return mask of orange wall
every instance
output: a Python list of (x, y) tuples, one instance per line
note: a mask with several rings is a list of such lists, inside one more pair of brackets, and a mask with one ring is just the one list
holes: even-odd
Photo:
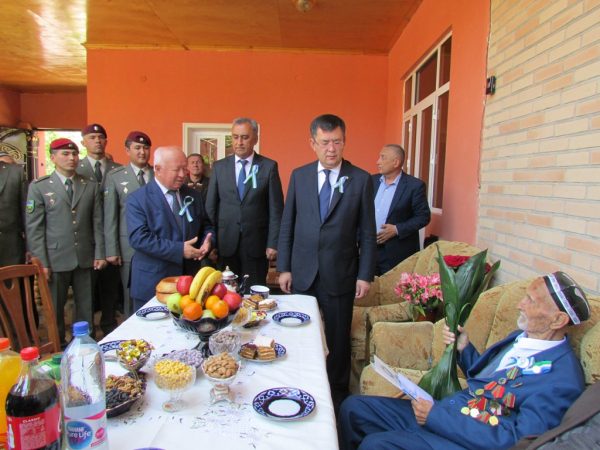
[(85, 91), (84, 93), (29, 94), (21, 94), (21, 121), (30, 124), (35, 128), (79, 129), (83, 128), (87, 123), (87, 99)]
[(452, 55), (450, 81), (450, 95), (447, 152), (445, 174), (443, 215), (432, 215), (432, 222), (427, 231), (427, 235), (433, 233), (445, 239), (462, 241), (475, 245), (478, 213), (480, 146), (485, 94), (487, 49), (490, 18), (490, 0), (456, 0), (452, 1), (424, 0), (404, 32), (391, 51), (389, 61), (389, 87), (387, 113), (386, 140), (402, 143), (402, 107), (404, 103), (403, 90), (404, 79), (421, 59), (448, 31), (452, 30)]
[(21, 103), (20, 94), (18, 93), (0, 88), (0, 126), (14, 127), (18, 122), (20, 117)]
[(377, 153), (384, 143), (386, 118), (388, 58), (384, 56), (361, 56), (285, 53), (134, 50), (89, 50), (88, 55), (88, 121), (100, 123), (108, 130), (108, 152), (113, 154), (117, 161), (125, 162), (124, 141), (129, 131), (138, 130), (148, 133), (153, 141), (153, 148), (163, 145), (183, 145), (182, 123), (228, 123), (240, 115), (254, 118), (261, 126), (261, 153), (278, 161), (285, 191), (292, 169), (315, 159), (314, 151), (308, 146), (310, 121), (319, 114), (332, 113), (341, 116), (347, 123), (347, 144), (344, 156), (353, 163), (371, 172), (376, 172)]

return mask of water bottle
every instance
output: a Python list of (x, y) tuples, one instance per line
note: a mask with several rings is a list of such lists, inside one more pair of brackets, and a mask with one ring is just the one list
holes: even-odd
[(105, 380), (104, 357), (98, 345), (89, 335), (88, 322), (76, 322), (73, 327), (73, 339), (65, 350), (61, 363), (61, 379), (64, 422), (64, 438), (67, 448), (73, 450), (92, 449), (108, 449), (107, 425), (105, 391)]
[(34, 347), (29, 347), (21, 350), (22, 368), (16, 383), (7, 395), (5, 406), (8, 430), (7, 434), (8, 448), (12, 450), (31, 450), (35, 449), (56, 450), (61, 450), (61, 413), (58, 389), (53, 380), (48, 377), (41, 369), (38, 361), (39, 355), (38, 349)]

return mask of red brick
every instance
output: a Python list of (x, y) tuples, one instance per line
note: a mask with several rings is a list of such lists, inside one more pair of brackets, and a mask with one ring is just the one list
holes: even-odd
[(500, 185), (490, 185), (488, 188), (488, 192), (491, 194), (503, 194), (504, 192), (504, 186)]
[(544, 123), (544, 119), (543, 114), (536, 114), (538, 115), (531, 116), (520, 120), (520, 127), (523, 128), (529, 128), (541, 125)]
[(535, 77), (535, 82), (543, 81), (550, 78), (554, 77), (559, 74), (563, 72), (563, 61), (558, 61), (560, 62), (555, 63), (536, 72)]
[(501, 78), (502, 85), (503, 84), (507, 84), (523, 75), (523, 67), (514, 70), (508, 73)]
[(578, 104), (576, 114), (577, 116), (589, 114), (596, 113), (600, 112), (600, 96), (591, 100), (584, 102)]
[[(539, 23), (539, 17), (536, 17), (523, 24), (518, 28), (515, 31), (515, 39), (519, 39), (521, 38), (537, 27)], [(519, 5), (519, 8), (523, 9), (522, 5)]]
[(555, 91), (559, 89), (562, 89), (573, 84), (574, 76), (571, 72), (558, 78), (552, 80), (544, 84), (544, 92), (547, 93)]
[(538, 258), (534, 258), (533, 263), (533, 267), (545, 273), (552, 273), (557, 271), (560, 270), (560, 266), (553, 262)]
[(535, 181), (536, 177), (536, 175), (535, 171), (519, 171), (513, 173), (513, 181), (517, 182), (530, 181)]
[(521, 222), (521, 223), (525, 222), (525, 213), (522, 212), (506, 211), (505, 216), (506, 219), (515, 222)]
[(598, 58), (600, 46), (595, 44), (594, 46), (579, 51), (572, 56), (568, 58), (564, 61), (564, 70), (567, 71), (574, 67), (587, 63)]
[(510, 122), (502, 124), (499, 125), (499, 129), (501, 134), (509, 133), (515, 131), (519, 130), (519, 122), (518, 120), (516, 121)]
[(573, 250), (594, 255), (595, 256), (600, 255), (600, 241), (593, 239), (588, 239), (571, 236), (567, 236), (566, 245), (567, 248)]
[(531, 213), (527, 215), (527, 223), (533, 225), (547, 227), (551, 227), (552, 225), (552, 219), (550, 216), (544, 215), (540, 215)]
[(549, 170), (545, 171), (539, 171), (537, 175), (537, 181), (563, 182), (565, 178), (565, 170)]
[(557, 261), (562, 264), (565, 264), (570, 265), (572, 260), (572, 253), (564, 250), (558, 250), (557, 255)]

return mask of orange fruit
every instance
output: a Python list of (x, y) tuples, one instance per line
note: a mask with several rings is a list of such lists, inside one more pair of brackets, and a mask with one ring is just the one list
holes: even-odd
[(182, 296), (180, 300), (180, 306), (182, 310), (186, 308), (185, 307), (192, 303), (196, 303), (195, 302), (190, 296), (191, 295), (184, 295), (186, 296)]
[(229, 313), (229, 307), (227, 303), (220, 299), (218, 301), (214, 303), (210, 309), (216, 317), (220, 319), (226, 317)]
[(183, 316), (184, 318), (189, 320), (194, 321), (198, 319), (202, 316), (202, 306), (198, 303), (192, 301), (192, 303), (188, 304), (183, 310)]
[(204, 305), (204, 308), (212, 310), (212, 306), (221, 299), (217, 296), (216, 295), (212, 295), (208, 297)]

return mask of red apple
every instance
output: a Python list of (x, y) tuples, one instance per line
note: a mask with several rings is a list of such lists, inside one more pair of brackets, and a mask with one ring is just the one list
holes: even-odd
[(230, 313), (236, 311), (239, 307), (243, 300), (243, 299), (239, 294), (232, 292), (228, 292), (224, 295), (223, 299), (229, 306)]
[(215, 295), (222, 299), (224, 298), (225, 294), (227, 294), (228, 290), (225, 284), (221, 283), (217, 283), (213, 288), (210, 293), (210, 295)]
[(183, 295), (187, 295), (189, 294), (191, 285), (194, 277), (189, 275), (187, 276), (181, 276), (178, 281), (176, 287), (177, 291), (183, 296)]

